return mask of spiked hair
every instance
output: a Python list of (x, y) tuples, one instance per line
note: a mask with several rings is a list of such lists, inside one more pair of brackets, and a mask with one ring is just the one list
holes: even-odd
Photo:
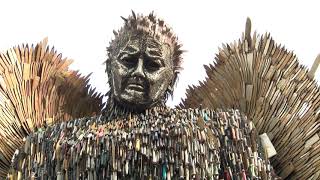
[[(181, 64), (182, 60), (181, 55), (184, 52), (180, 49), (182, 45), (178, 42), (178, 38), (173, 32), (171, 28), (162, 20), (158, 18), (151, 12), (148, 16), (144, 16), (140, 14), (135, 14), (132, 10), (132, 15), (127, 18), (121, 17), (125, 22), (124, 26), (118, 31), (113, 31), (115, 37), (110, 43), (109, 47), (107, 47), (108, 57), (106, 61), (106, 71), (108, 75), (108, 82), (111, 90), (112, 88), (111, 73), (111, 62), (113, 59), (119, 52), (121, 47), (123, 47), (128, 41), (132, 35), (136, 34), (147, 35), (153, 37), (161, 43), (169, 45), (171, 52), (171, 57), (173, 64), (173, 68), (174, 76), (172, 81), (166, 92), (165, 96), (165, 100), (167, 99), (168, 95), (172, 95), (174, 86), (177, 80), (178, 75), (181, 69)], [(110, 99), (110, 90), (108, 94)]]

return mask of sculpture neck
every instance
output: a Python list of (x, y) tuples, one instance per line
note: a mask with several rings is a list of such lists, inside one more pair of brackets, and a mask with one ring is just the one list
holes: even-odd
[(109, 97), (107, 103), (106, 107), (103, 114), (107, 121), (111, 121), (111, 120), (120, 118), (124, 118), (130, 114), (138, 114), (145, 113), (147, 109), (151, 109), (155, 107), (166, 107), (165, 103), (164, 101), (160, 101), (155, 103), (151, 106), (145, 109), (134, 108), (126, 107), (117, 102), (111, 97)]

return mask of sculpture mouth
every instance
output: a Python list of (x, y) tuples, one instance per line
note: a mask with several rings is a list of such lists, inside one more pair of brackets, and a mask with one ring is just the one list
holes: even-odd
[(145, 90), (143, 85), (139, 83), (131, 83), (127, 85), (127, 88), (131, 90), (142, 92), (146, 91)]
[(147, 84), (145, 80), (139, 77), (132, 77), (131, 79), (130, 77), (126, 83), (126, 86), (125, 86), (127, 90), (130, 90), (138, 92), (145, 92), (147, 87)]

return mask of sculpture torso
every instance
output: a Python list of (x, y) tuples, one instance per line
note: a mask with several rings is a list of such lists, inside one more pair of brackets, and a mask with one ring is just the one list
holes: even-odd
[(18, 179), (22, 177), (26, 179), (40, 177), (44, 179), (164, 179), (225, 179), (261, 178), (266, 179), (271, 177), (271, 171), (269, 162), (263, 159), (264, 155), (259, 153), (258, 145), (253, 124), (237, 111), (231, 110), (224, 112), (220, 110), (216, 111), (211, 110), (155, 108), (148, 110), (143, 114), (130, 115), (126, 118), (116, 119), (108, 122), (103, 121), (103, 117), (86, 118), (63, 123), (48, 128), (44, 131), (40, 131), (27, 138), (25, 145), (14, 158), (14, 170), (12, 174)]

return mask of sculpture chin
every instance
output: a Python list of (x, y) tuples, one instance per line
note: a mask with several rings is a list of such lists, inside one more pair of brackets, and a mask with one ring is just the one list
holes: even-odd
[(142, 90), (139, 89), (135, 87), (136, 88), (126, 88), (125, 91), (121, 97), (121, 99), (130, 103), (139, 103), (146, 102), (146, 93)]
[(140, 89), (136, 87), (127, 87), (124, 91), (120, 96), (121, 97), (116, 98), (116, 103), (127, 109), (140, 110), (142, 110), (150, 107), (152, 103), (153, 102), (148, 101), (148, 99), (145, 91)]

